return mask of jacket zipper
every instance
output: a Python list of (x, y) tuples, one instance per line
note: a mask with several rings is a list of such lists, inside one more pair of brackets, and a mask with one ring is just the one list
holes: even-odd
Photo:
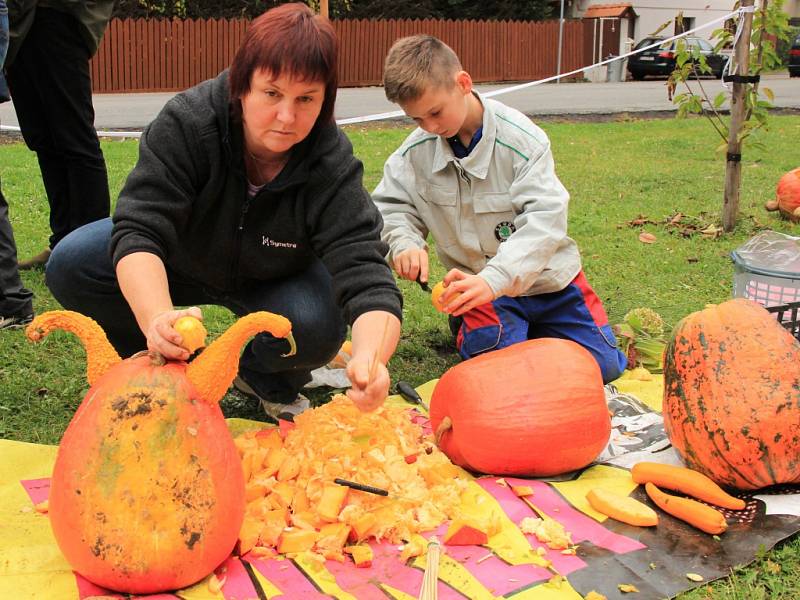
[(230, 280), (229, 289), (236, 289), (236, 281), (242, 241), (244, 224), (249, 208), (251, 200), (249, 194), (245, 190), (245, 200), (242, 207), (238, 224), (235, 234), (234, 247), (230, 275)]

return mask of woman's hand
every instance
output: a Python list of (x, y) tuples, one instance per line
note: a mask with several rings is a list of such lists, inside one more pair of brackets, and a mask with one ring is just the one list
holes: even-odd
[(390, 379), (386, 366), (378, 360), (354, 356), (347, 364), (346, 372), (351, 382), (351, 387), (346, 393), (361, 411), (367, 412), (375, 410), (382, 405), (388, 395)]
[(346, 371), (352, 385), (346, 395), (363, 411), (372, 411), (379, 407), (385, 400), (388, 395), (390, 379), (386, 365), (395, 349), (400, 335), (400, 320), (392, 314), (384, 311), (370, 311), (360, 315), (352, 325), (352, 358), (348, 362)]
[(457, 269), (451, 269), (444, 278), (445, 290), (441, 298), (445, 313), (455, 316), (460, 316), (472, 309), (494, 300), (494, 294), (488, 283), (478, 275), (467, 274)]
[(159, 353), (168, 360), (188, 360), (190, 353), (180, 345), (182, 341), (181, 335), (173, 328), (174, 323), (182, 316), (192, 316), (202, 321), (202, 312), (197, 306), (186, 309), (165, 311), (157, 314), (150, 320), (144, 331), (147, 341), (148, 350)]

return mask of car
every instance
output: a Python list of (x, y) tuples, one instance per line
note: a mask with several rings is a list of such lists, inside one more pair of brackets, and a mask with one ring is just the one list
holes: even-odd
[(789, 52), (788, 70), (790, 77), (800, 77), (800, 33), (795, 38)]
[[(657, 44), (658, 45), (629, 57), (627, 68), (634, 80), (641, 80), (648, 76), (669, 76), (676, 67), (676, 40), (658, 43), (666, 38), (650, 36), (643, 39), (635, 46), (634, 50)], [(684, 38), (689, 49), (696, 48), (705, 56), (706, 63), (711, 69), (711, 75), (717, 78), (721, 78), (724, 67), (728, 59), (725, 55), (716, 53), (711, 43), (701, 38), (693, 37)]]

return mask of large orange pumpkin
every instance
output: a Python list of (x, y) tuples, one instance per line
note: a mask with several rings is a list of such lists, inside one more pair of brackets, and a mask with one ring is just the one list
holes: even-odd
[(430, 408), (431, 425), (436, 433), (438, 446), (458, 465), (476, 471), (498, 475), (551, 476), (582, 468), (594, 460), (607, 444), (610, 434), (610, 421), (600, 369), (591, 354), (577, 343), (563, 339), (543, 338), (520, 343), (467, 360), (449, 369), (437, 383), (433, 393)]
[(800, 344), (760, 305), (745, 299), (734, 299), (689, 315), (677, 324), (665, 353), (663, 414), (669, 439), (688, 466), (707, 475), (719, 484), (743, 490), (756, 489), (775, 484), (800, 482)]
[(69, 564), (88, 580), (109, 589), (139, 594), (159, 592), (188, 586), (207, 576), (224, 561), (234, 547), (244, 516), (245, 503), (242, 465), (218, 403), (236, 373), (240, 347), (249, 336), (266, 329), (285, 338), (291, 329), (287, 319), (266, 313), (254, 313), (238, 321), (189, 365), (182, 362), (166, 362), (159, 356), (146, 353), (121, 361), (96, 322), (74, 312), (56, 311), (38, 316), (28, 328), (28, 336), (36, 341), (57, 327), (78, 334), (87, 350), (89, 390), (61, 440), (51, 480), (49, 515), (55, 539)]
[(766, 203), (765, 207), (771, 211), (780, 210), (781, 214), (793, 221), (800, 221), (800, 166), (784, 174), (780, 179), (776, 187), (776, 195), (775, 199)]

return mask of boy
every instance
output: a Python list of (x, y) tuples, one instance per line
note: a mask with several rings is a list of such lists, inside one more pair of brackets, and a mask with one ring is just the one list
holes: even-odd
[(452, 49), (433, 36), (420, 35), (399, 39), (390, 50), (385, 63), (384, 84), (387, 99), (398, 104), (419, 126), (388, 159), (373, 198), (384, 218), (383, 238), (390, 246), (388, 258), (400, 278), (428, 281), (428, 232), (434, 237), (440, 261), (450, 270), (444, 279), (447, 289), (443, 296), (445, 311), (450, 314), (459, 352), (464, 359), (532, 338), (555, 337), (570, 339), (584, 346), (598, 360), (605, 383), (616, 379), (626, 367), (625, 356), (618, 351), (604, 308), (584, 277), (577, 245), (566, 233), (569, 194), (556, 176), (548, 137), (523, 114), (496, 101), (483, 98), (473, 90), (471, 78)]

